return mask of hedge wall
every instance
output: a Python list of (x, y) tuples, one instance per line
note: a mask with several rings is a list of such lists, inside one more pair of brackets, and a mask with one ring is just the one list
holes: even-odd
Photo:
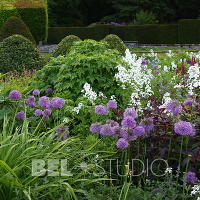
[(92, 39), (99, 40), (103, 39), (106, 35), (111, 34), (115, 34), (119, 36), (122, 40), (126, 41), (135, 40), (139, 41), (139, 43), (144, 44), (149, 44), (147, 43), (156, 44), (171, 44), (178, 43), (178, 26), (177, 24), (174, 24), (170, 25), (145, 25), (123, 26), (102, 25), (98, 25), (90, 27), (59, 27), (49, 28), (49, 32), (48, 41), (49, 44), (54, 44), (59, 43), (62, 39), (68, 35), (75, 35), (81, 38), (82, 39), (88, 39), (88, 38)]
[(187, 19), (183, 20), (180, 20), (179, 23), (179, 39), (180, 43), (190, 44), (190, 43), (194, 44), (196, 43), (200, 43), (200, 19), (195, 19), (197, 20), (191, 19)]

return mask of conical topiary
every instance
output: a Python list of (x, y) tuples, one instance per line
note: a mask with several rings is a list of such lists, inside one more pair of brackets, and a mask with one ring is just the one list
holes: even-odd
[(35, 44), (35, 41), (28, 27), (27, 26), (20, 18), (16, 17), (10, 17), (5, 23), (2, 28), (0, 33), (0, 37), (1, 41), (6, 38), (8, 37), (16, 34), (21, 35), (28, 39)]
[(5, 73), (11, 71), (16, 71), (21, 72), (27, 69), (35, 69), (40, 68), (44, 66), (44, 60), (40, 55), (39, 51), (31, 41), (20, 35), (13, 35), (3, 40), (3, 42), (0, 42), (0, 73)]

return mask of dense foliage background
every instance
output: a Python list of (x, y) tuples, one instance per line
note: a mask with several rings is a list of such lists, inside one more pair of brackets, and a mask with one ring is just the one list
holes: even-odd
[(155, 0), (101, 0), (98, 1), (94, 0), (62, 0), (58, 1), (54, 0), (49, 0), (49, 26), (75, 26), (88, 25), (95, 22), (104, 21), (110, 21), (118, 22), (133, 23), (137, 13), (143, 10), (154, 14), (160, 23), (172, 23), (176, 22), (180, 19), (194, 19), (198, 18), (200, 8), (198, 0), (192, 0), (188, 1), (186, 0), (163, 0), (159, 1)]

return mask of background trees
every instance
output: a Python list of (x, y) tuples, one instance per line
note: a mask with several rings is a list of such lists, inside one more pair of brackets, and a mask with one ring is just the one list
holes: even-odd
[(97, 0), (58, 0), (60, 1), (53, 0), (49, 0), (49, 16), (50, 26), (83, 26), (88, 25), (95, 22), (109, 22), (113, 21), (118, 22), (133, 23), (135, 18), (136, 14), (142, 11), (153, 13), (158, 21), (161, 23), (174, 23), (181, 19), (185, 19), (189, 18), (194, 19), (198, 17), (200, 13), (200, 6), (198, 0), (159, 0), (161, 1), (153, 0)]

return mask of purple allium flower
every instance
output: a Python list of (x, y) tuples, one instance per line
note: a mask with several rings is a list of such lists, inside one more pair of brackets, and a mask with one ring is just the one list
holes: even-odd
[(123, 138), (120, 138), (117, 142), (116, 144), (117, 148), (121, 149), (125, 149), (128, 148), (128, 144), (129, 145), (127, 140)]
[(106, 107), (101, 105), (97, 105), (95, 108), (95, 113), (101, 115), (107, 115), (108, 113), (107, 108)]
[(110, 124), (106, 124), (102, 125), (102, 127), (100, 131), (100, 134), (104, 136), (113, 136), (115, 133), (112, 128)]
[(62, 108), (63, 107), (65, 103), (64, 99), (57, 97), (56, 97), (52, 99), (51, 102), (51, 108)]
[(98, 133), (99, 134), (101, 130), (102, 124), (103, 123), (97, 122), (92, 124), (91, 123), (90, 132), (93, 133)]
[(136, 122), (133, 117), (129, 116), (125, 117), (122, 121), (121, 124), (123, 128), (135, 128), (136, 126)]
[(145, 133), (147, 133), (147, 134), (151, 132), (154, 128), (153, 118), (149, 117), (151, 118), (146, 118), (141, 121), (140, 126), (141, 126), (145, 129)]
[(173, 114), (174, 116), (178, 116), (182, 111), (182, 107), (180, 103), (176, 100), (172, 100), (168, 102), (166, 106), (166, 110)]
[(46, 115), (43, 115), (42, 119), (46, 121), (49, 120), (50, 117)]
[(56, 138), (62, 140), (60, 141), (65, 140), (66, 140), (69, 134), (69, 128), (66, 126), (62, 126), (56, 129), (57, 134)]
[(49, 89), (46, 89), (45, 93), (48, 94), (52, 93), (53, 91), (53, 89), (51, 88), (47, 88)]
[(32, 94), (37, 96), (40, 95), (40, 90), (36, 89), (34, 89), (32, 93)]
[(39, 102), (38, 102), (41, 107), (45, 109), (51, 108), (50, 107), (50, 103), (51, 103), (48, 97), (44, 96), (39, 98)]
[(30, 96), (28, 97), (30, 98), (26, 99), (26, 103), (28, 106), (33, 108), (36, 107), (35, 102), (35, 97), (34, 96)]
[(123, 115), (124, 117), (124, 118), (129, 116), (135, 119), (135, 117), (136, 119), (138, 115), (137, 114), (136, 110), (133, 108), (126, 108)]
[(16, 118), (19, 119), (24, 119), (25, 117), (25, 113), (23, 112), (19, 112), (16, 114)]
[(175, 133), (180, 134), (178, 135), (183, 135), (194, 136), (195, 134), (195, 130), (193, 126), (190, 122), (182, 121), (178, 121), (180, 122), (175, 123), (174, 128)]
[(141, 64), (144, 65), (148, 65), (149, 63), (149, 61), (147, 60), (143, 60)]
[(136, 127), (135, 127), (133, 131), (134, 135), (140, 136), (141, 135), (145, 134), (145, 128), (142, 126), (138, 126)]
[(184, 105), (188, 106), (192, 106), (193, 102), (193, 100), (192, 99), (188, 99), (184, 101)]
[(51, 111), (50, 109), (45, 109), (42, 114), (44, 115), (42, 116), (50, 116), (52, 112)]
[(43, 111), (39, 109), (37, 109), (37, 111), (36, 109), (34, 113), (35, 115), (36, 116), (41, 116), (43, 113)]
[(197, 179), (196, 173), (189, 171), (188, 173), (187, 171), (185, 178), (187, 183), (192, 183), (193, 184), (197, 182), (198, 182), (198, 177)]
[(106, 123), (111, 125), (112, 129), (113, 132), (116, 133), (118, 132), (120, 127), (119, 128), (119, 123), (113, 120), (108, 120)]
[(21, 94), (18, 90), (14, 90), (9, 93), (9, 98), (12, 100), (17, 100), (21, 99), (22, 95)]
[(190, 75), (186, 74), (183, 76), (187, 79), (190, 77), (188, 76)]
[(120, 131), (119, 136), (127, 140), (129, 135), (128, 134), (128, 129), (126, 128), (121, 128)]
[(117, 107), (117, 102), (114, 100), (109, 100), (107, 104), (107, 108), (116, 109)]

